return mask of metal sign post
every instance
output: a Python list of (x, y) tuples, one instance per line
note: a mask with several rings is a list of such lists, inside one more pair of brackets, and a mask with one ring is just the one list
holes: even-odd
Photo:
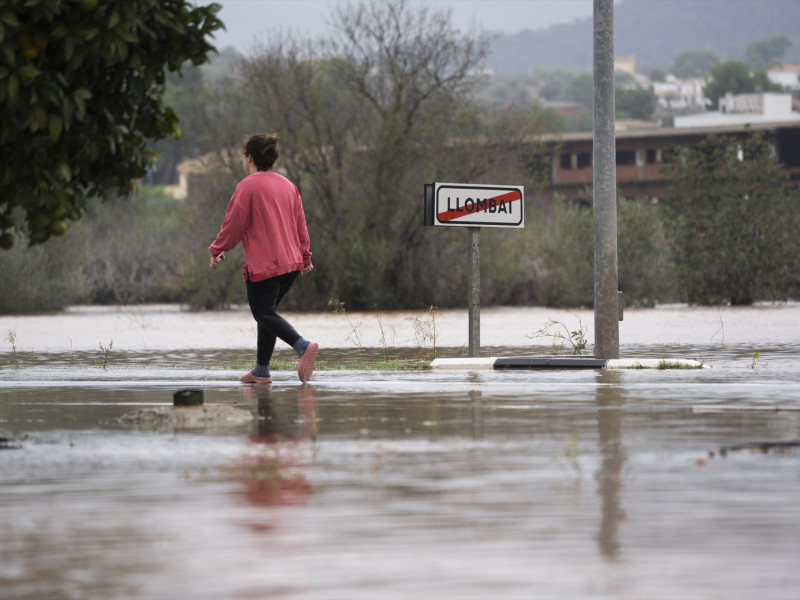
[(469, 333), (468, 337), (469, 353), (469, 358), (476, 358), (480, 357), (480, 227), (469, 227), (469, 274), (468, 278), (469, 296), (468, 314), (469, 322)]
[(511, 228), (524, 228), (524, 186), (503, 186), (471, 184), (435, 183), (424, 185), (424, 225), (429, 226), (454, 227), (467, 227), (469, 232), (468, 308), (469, 318), (468, 342), (470, 359), (480, 357), (480, 227)]

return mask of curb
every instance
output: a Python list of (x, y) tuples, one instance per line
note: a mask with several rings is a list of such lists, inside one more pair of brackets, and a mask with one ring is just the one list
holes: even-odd
[(599, 359), (592, 357), (489, 357), (485, 358), (436, 358), (429, 364), (432, 369), (469, 370), (534, 370), (538, 369), (561, 370), (590, 369), (653, 369), (658, 370), (681, 369), (703, 369), (711, 367), (698, 361), (687, 359)]

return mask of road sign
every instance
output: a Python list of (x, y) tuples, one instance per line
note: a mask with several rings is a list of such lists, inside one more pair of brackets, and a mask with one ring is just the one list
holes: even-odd
[(524, 186), (513, 186), (470, 184), (435, 183), (425, 185), (425, 225), (459, 227), (499, 227), (524, 228)]

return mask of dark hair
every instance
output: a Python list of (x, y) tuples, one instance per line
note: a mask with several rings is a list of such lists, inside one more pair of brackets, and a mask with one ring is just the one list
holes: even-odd
[(259, 171), (266, 171), (271, 169), (279, 156), (278, 145), (278, 134), (258, 134), (249, 136), (243, 144), (242, 150), (245, 155), (250, 155)]

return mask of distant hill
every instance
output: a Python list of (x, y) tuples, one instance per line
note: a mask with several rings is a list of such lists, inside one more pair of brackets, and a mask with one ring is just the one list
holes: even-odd
[[(636, 55), (637, 70), (644, 67), (670, 68), (676, 55), (687, 50), (711, 49), (723, 60), (742, 60), (748, 43), (781, 34), (785, 35), (793, 42), (783, 62), (800, 62), (800, 0), (624, 0), (615, 6), (615, 55)], [(531, 73), (538, 67), (560, 67), (575, 71), (592, 70), (592, 18), (586, 18), (573, 23), (552, 26), (548, 29), (528, 30), (512, 35), (499, 34), (492, 45), (492, 52), (486, 65), (498, 75), (514, 75)]]

